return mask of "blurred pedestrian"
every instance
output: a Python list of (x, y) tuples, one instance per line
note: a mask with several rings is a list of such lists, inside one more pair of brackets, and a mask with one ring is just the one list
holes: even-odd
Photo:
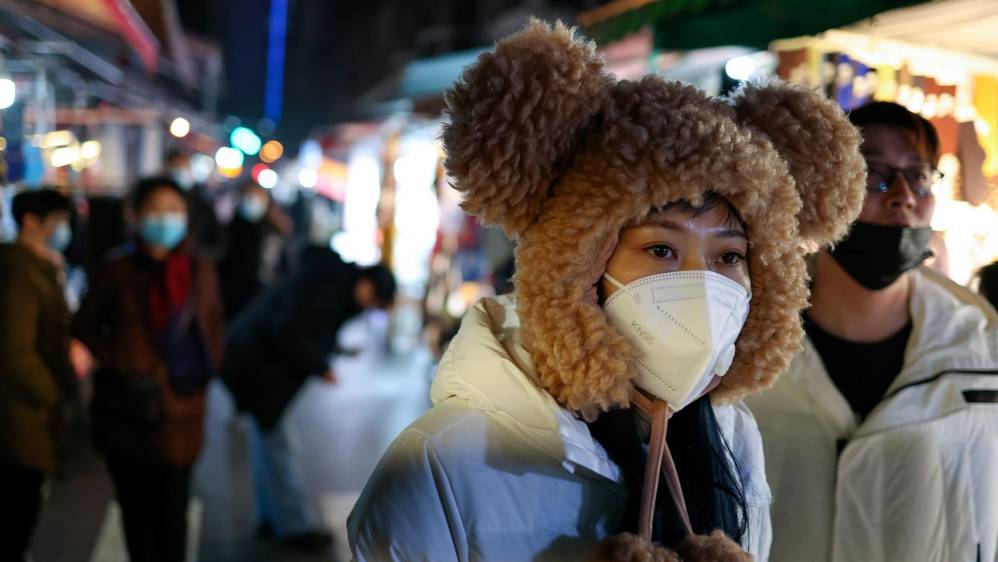
[(468, 312), (439, 365), (431, 391), (434, 406), (392, 442), (347, 520), (355, 560), (624, 561), (766, 561), (770, 543), (769, 498), (758, 430), (741, 397), (767, 388), (789, 361), (800, 339), (799, 311), (806, 303), (806, 270), (802, 242), (827, 242), (843, 232), (858, 210), (863, 183), (858, 134), (832, 102), (806, 89), (778, 83), (748, 86), (728, 101), (710, 97), (693, 87), (654, 76), (618, 83), (607, 71), (594, 46), (575, 38), (569, 29), (535, 21), (471, 65), (448, 95), (450, 122), (443, 135), (449, 175), (464, 196), (463, 208), (517, 238), (515, 295), (483, 299)]
[(978, 292), (990, 302), (993, 307), (998, 308), (998, 261), (981, 268), (978, 274), (979, 281)]
[(17, 238), (10, 244), (0, 244), (0, 499), (0, 561), (26, 560), (33, 532), (41, 509), (43, 483), (57, 467), (57, 442), (61, 416), (60, 405), (68, 397), (75, 395), (75, 379), (69, 356), (70, 336), (70, 316), (63, 293), (64, 263), (61, 252), (67, 248), (71, 240), (69, 200), (54, 189), (21, 192), (13, 198), (12, 213), (18, 228)]
[(139, 181), (131, 194), (137, 232), (135, 241), (97, 271), (75, 321), (74, 331), (101, 364), (94, 376), (93, 428), (96, 445), (105, 458), (121, 509), (128, 550), (132, 562), (156, 561), (183, 562), (186, 545), (186, 513), (190, 492), (190, 474), (202, 446), (205, 385), (221, 360), (224, 340), (222, 311), (214, 265), (191, 252), (185, 192), (170, 178), (152, 178)]
[(297, 443), (286, 413), (288, 406), (310, 375), (319, 375), (330, 384), (336, 380), (329, 363), (331, 354), (344, 352), (337, 347), (337, 333), (346, 321), (367, 309), (389, 307), (395, 298), (395, 280), (385, 266), (362, 268), (342, 262), (339, 256), (326, 246), (309, 246), (304, 250), (299, 271), (283, 282), (266, 291), (231, 324), (222, 376), (235, 398), (238, 408), (251, 414), (253, 476), (260, 535), (273, 535), (285, 543), (306, 547), (322, 547), (330, 541), (328, 533), (320, 530), (320, 522), (304, 491)]
[(995, 560), (998, 555), (998, 471), (994, 470), (998, 452), (998, 315), (977, 295), (922, 264), (930, 255), (931, 220), (936, 203), (932, 188), (942, 175), (935, 169), (941, 153), (937, 133), (927, 120), (894, 103), (876, 102), (853, 111), (849, 118), (863, 133), (862, 151), (868, 170), (864, 207), (848, 236), (837, 245), (820, 250), (813, 264), (811, 304), (802, 317), (806, 335), (804, 348), (772, 389), (748, 401), (763, 433), (766, 462), (773, 489), (774, 544), (771, 559), (778, 562), (807, 560), (845, 562)]
[(227, 250), (219, 265), (222, 293), (225, 305), (227, 319), (235, 318), (260, 291), (276, 279), (281, 265), (286, 238), (294, 228), (282, 211), (274, 205), (268, 191), (249, 179), (241, 186), (235, 215), (227, 228)]
[(180, 150), (174, 150), (167, 154), (165, 165), (165, 175), (183, 190), (188, 210), (189, 231), (191, 242), (199, 255), (214, 260), (220, 259), (225, 250), (226, 243), (225, 230), (216, 213), (214, 198), (203, 183), (197, 181), (191, 167), (190, 154)]

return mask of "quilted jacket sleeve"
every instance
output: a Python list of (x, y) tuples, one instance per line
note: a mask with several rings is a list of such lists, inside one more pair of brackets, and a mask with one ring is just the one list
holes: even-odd
[(469, 559), (466, 536), (445, 470), (425, 436), (417, 430), (408, 429), (391, 445), (368, 482), (348, 521), (349, 543), (355, 560), (359, 562), (374, 561), (430, 561), (434, 562), (465, 561)]

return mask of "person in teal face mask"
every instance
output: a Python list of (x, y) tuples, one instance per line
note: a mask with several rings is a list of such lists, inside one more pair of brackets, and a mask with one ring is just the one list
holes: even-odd
[(136, 241), (93, 275), (90, 288), (75, 319), (74, 331), (102, 365), (95, 374), (92, 425), (97, 448), (105, 458), (121, 509), (127, 545), (131, 560), (184, 561), (186, 539), (186, 519), (191, 469), (202, 447), (205, 386), (221, 360), (224, 338), (223, 317), (216, 270), (212, 263), (195, 252), (188, 236), (188, 207), (181, 187), (169, 178), (142, 179), (131, 192)]
[(75, 381), (69, 357), (69, 312), (63, 294), (63, 258), (61, 253), (72, 239), (69, 227), (70, 201), (52, 188), (19, 193), (12, 201), (12, 213), (18, 226), (18, 236), (12, 244), (0, 244), (0, 499), (0, 560), (26, 560), (32, 534), (41, 509), (43, 483), (57, 468), (57, 421), (60, 408), (75, 392)]
[(139, 240), (148, 254), (155, 259), (161, 260), (168, 256), (188, 235), (188, 216), (187, 205), (181, 193), (175, 193), (165, 186), (162, 188), (150, 191), (136, 208), (138, 214), (137, 221)]
[(69, 199), (54, 189), (44, 188), (39, 190), (24, 192), (15, 196), (12, 209), (18, 229), (17, 243), (31, 250), (35, 255), (50, 261), (55, 260), (60, 266), (63, 262), (51, 252), (61, 253), (66, 250), (73, 241), (73, 232), (70, 226), (71, 206)]

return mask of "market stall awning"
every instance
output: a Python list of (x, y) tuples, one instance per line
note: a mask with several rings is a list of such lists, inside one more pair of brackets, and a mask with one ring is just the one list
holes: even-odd
[(485, 49), (472, 49), (429, 58), (418, 59), (407, 64), (403, 70), (396, 94), (399, 98), (416, 99), (438, 95), (452, 86), (455, 81), (459, 78), (465, 67), (473, 64)]
[(998, 57), (998, 3), (993, 0), (944, 0), (890, 11), (848, 27), (847, 30), (878, 38), (898, 40), (916, 44), (993, 57)]
[(690, 49), (724, 45), (742, 45), (764, 48), (774, 39), (812, 34), (853, 23), (888, 10), (920, 3), (912, 0), (837, 0), (833, 2), (802, 2), (798, 0), (616, 0), (579, 15), (579, 21), (586, 33), (602, 44), (617, 40), (648, 25), (653, 26), (656, 47), (666, 49)]
[(161, 44), (133, 6), (126, 0), (41, 0), (41, 3), (84, 20), (121, 36), (138, 55), (149, 72), (156, 71)]

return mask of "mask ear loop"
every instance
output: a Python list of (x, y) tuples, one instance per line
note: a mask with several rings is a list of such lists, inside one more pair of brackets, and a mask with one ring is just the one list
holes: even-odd
[[(658, 492), (659, 476), (664, 471), (665, 480), (675, 507), (683, 525), (686, 535), (694, 535), (677, 470), (666, 440), (668, 424), (668, 420), (674, 412), (666, 401), (659, 399), (653, 399), (644, 394), (640, 389), (633, 387), (631, 394), (631, 400), (636, 407), (650, 416), (652, 420), (652, 430), (649, 442), (649, 454), (646, 462), (639, 516), (639, 536), (651, 543), (654, 514), (654, 508)], [(701, 393), (700, 397), (712, 391), (720, 383), (721, 378), (715, 376), (706, 389)]]
[(603, 276), (612, 284), (620, 290), (626, 291), (626, 287), (607, 272), (604, 272)]

